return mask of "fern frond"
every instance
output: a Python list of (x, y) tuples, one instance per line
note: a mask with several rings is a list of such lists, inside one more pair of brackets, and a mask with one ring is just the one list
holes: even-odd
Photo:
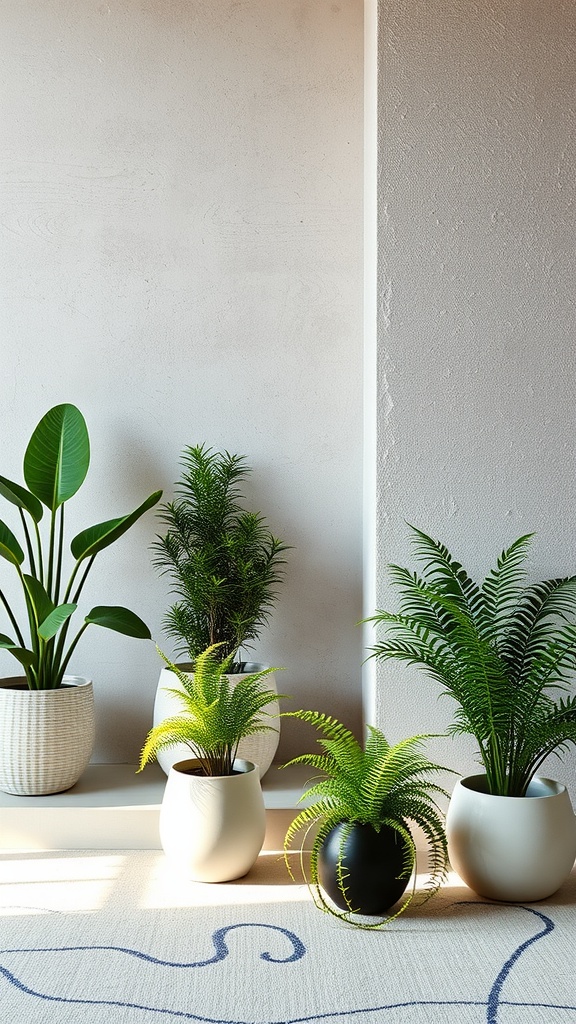
[(515, 616), (517, 605), (522, 593), (521, 583), (526, 578), (526, 559), (533, 534), (528, 534), (519, 538), (498, 556), (496, 567), (489, 572), (482, 585), (482, 591), (484, 595), (487, 617), (491, 625), (490, 635), (497, 641), (502, 640)]
[(232, 654), (220, 659), (218, 655), (224, 645), (216, 643), (197, 656), (193, 675), (183, 672), (159, 650), (160, 655), (181, 683), (182, 691), (167, 687), (181, 705), (182, 713), (161, 723), (150, 732), (142, 752), (140, 769), (161, 750), (181, 742), (186, 743), (201, 763), (204, 773), (208, 775), (226, 775), (231, 773), (239, 742), (245, 737), (274, 728), (265, 718), (271, 715), (266, 709), (281, 696), (263, 687), (265, 677), (278, 669), (265, 669), (242, 678), (233, 686), (226, 674), (230, 670)]
[[(300, 799), (312, 802), (296, 816), (287, 830), (284, 848), (289, 869), (288, 854), (293, 843), (304, 831), (304, 841), (316, 828), (309, 859), (309, 875), (305, 875), (317, 906), (354, 923), (354, 908), (347, 902), (343, 861), (340, 865), (339, 884), (349, 909), (342, 914), (327, 903), (319, 884), (318, 859), (323, 842), (334, 827), (342, 823), (366, 825), (379, 832), (386, 824), (404, 839), (403, 877), (412, 874), (416, 853), (408, 821), (429, 823), (423, 830), (428, 842), (435, 845), (430, 858), (434, 870), (432, 888), (437, 887), (447, 864), (446, 842), (435, 798), (437, 794), (448, 799), (448, 792), (430, 780), (430, 775), (445, 770), (428, 760), (420, 749), (428, 735), (412, 737), (392, 746), (378, 729), (369, 725), (364, 750), (358, 743), (353, 734), (334, 718), (315, 711), (297, 711), (286, 714), (312, 724), (321, 734), (317, 740), (322, 752), (299, 755), (289, 764), (305, 764), (321, 773), (305, 791)], [(411, 892), (398, 911), (372, 927), (378, 927), (396, 917), (414, 897)]]
[(462, 613), (474, 619), (483, 617), (487, 614), (482, 591), (467, 574), (462, 565), (453, 558), (446, 546), (435, 540), (417, 528), (408, 524), (412, 532), (413, 547), (417, 557), (425, 563), (424, 574), (438, 594), (450, 599), (459, 608)]
[[(567, 577), (524, 586), (525, 562), (532, 535), (524, 535), (504, 550), (479, 589), (445, 546), (412, 527), (417, 557), (425, 562), (422, 578), (396, 565), (390, 567), (392, 582), (400, 591), (400, 612), (379, 611), (370, 619), (382, 626), (384, 634), (372, 648), (371, 655), (383, 661), (396, 660), (425, 669), (456, 702), (452, 732), (469, 733), (476, 738), (491, 793), (523, 795), (528, 775), (540, 761), (533, 751), (550, 751), (541, 734), (542, 715), (547, 712), (551, 692), (570, 689), (576, 676), (576, 577)], [(562, 729), (555, 732), (557, 748), (563, 747)]]

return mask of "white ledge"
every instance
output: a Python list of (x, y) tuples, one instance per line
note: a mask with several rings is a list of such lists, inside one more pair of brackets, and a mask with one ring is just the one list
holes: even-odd
[[(44, 796), (14, 796), (0, 792), (0, 850), (105, 849), (159, 849), (158, 819), (166, 778), (162, 770), (155, 764), (149, 765), (142, 773), (136, 774), (136, 765), (91, 764), (74, 787), (66, 792)], [(273, 764), (261, 782), (267, 811), (267, 833), (265, 849), (280, 849), (283, 834), (298, 805), (298, 801), (311, 774), (311, 770), (300, 765), (281, 770)]]

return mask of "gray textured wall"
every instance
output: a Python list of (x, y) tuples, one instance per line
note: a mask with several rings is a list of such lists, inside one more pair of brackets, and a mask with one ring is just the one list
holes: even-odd
[[(444, 541), (477, 578), (482, 578), (504, 546), (525, 532), (536, 531), (530, 578), (538, 579), (576, 572), (575, 254), (576, 178), (574, 103), (576, 92), (576, 9), (569, 3), (513, 2), (466, 4), (381, 0), (378, 72), (370, 87), (378, 94), (378, 236), (373, 255), (378, 267), (375, 309), (377, 345), (368, 337), (377, 388), (376, 436), (368, 470), (377, 484), (376, 521), (370, 543), (377, 569), (367, 602), (390, 608), (394, 601), (384, 569), (388, 563), (410, 560), (406, 519)], [(446, 701), (438, 702), (438, 686), (415, 670), (390, 664), (378, 671), (367, 714), (393, 736), (443, 729), (452, 715)], [(437, 756), (463, 772), (472, 766), (471, 745), (446, 741), (438, 744)], [(576, 757), (572, 752), (561, 767), (554, 761), (548, 770), (575, 783)]]
[[(86, 415), (93, 443), (93, 463), (86, 487), (70, 507), (71, 530), (126, 512), (157, 486), (170, 496), (182, 447), (202, 441), (247, 455), (254, 470), (248, 499), (265, 512), (273, 529), (294, 546), (278, 608), (258, 653), (261, 659), (286, 667), (280, 682), (296, 706), (321, 706), (357, 725), (360, 716), (361, 604), (362, 3), (358, 0), (335, 4), (324, 0), (190, 0), (126, 0), (122, 3), (0, 0), (0, 127), (2, 139), (0, 202), (2, 373), (0, 377), (1, 472), (19, 480), (24, 445), (40, 416), (56, 402), (74, 401)], [(79, 647), (73, 669), (94, 678), (98, 715), (97, 760), (134, 760), (150, 721), (160, 663), (152, 646), (93, 629)], [(144, 615), (158, 638), (168, 591), (151, 569), (149, 549), (156, 526), (151, 515), (101, 559), (85, 604), (123, 603)], [(287, 756), (300, 744), (300, 735), (287, 723), (282, 750)], [(7, 675), (13, 663), (4, 655), (1, 670)]]

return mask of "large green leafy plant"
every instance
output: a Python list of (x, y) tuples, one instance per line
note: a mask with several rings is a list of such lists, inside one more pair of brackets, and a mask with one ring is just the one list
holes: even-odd
[[(165, 619), (166, 632), (176, 643), (177, 651), (194, 663), (199, 654), (209, 646), (220, 643), (222, 656), (236, 658), (238, 649), (256, 639), (267, 621), (277, 596), (276, 589), (283, 577), (285, 545), (270, 533), (262, 514), (241, 508), (239, 484), (250, 471), (243, 456), (218, 452), (201, 445), (186, 448), (182, 456), (183, 473), (176, 489), (176, 498), (161, 507), (160, 518), (167, 528), (166, 534), (159, 537), (154, 545), (156, 566), (172, 580), (172, 591), (179, 598), (170, 608)], [(241, 671), (235, 664), (231, 671)]]
[(452, 733), (468, 733), (476, 738), (490, 794), (524, 797), (528, 784), (547, 756), (576, 741), (576, 697), (568, 692), (576, 666), (576, 577), (572, 576), (525, 585), (526, 561), (531, 535), (522, 536), (503, 552), (481, 585), (476, 584), (443, 544), (412, 527), (416, 555), (423, 564), (422, 574), (394, 565), (390, 567), (392, 581), (401, 593), (400, 612), (378, 611), (372, 620), (384, 627), (384, 637), (374, 645), (373, 654), (380, 660), (396, 659), (425, 668), (457, 703)]
[(191, 756), (198, 761), (200, 774), (211, 776), (232, 775), (239, 742), (245, 737), (273, 729), (265, 720), (265, 707), (277, 699), (276, 691), (262, 689), (261, 680), (278, 669), (269, 668), (244, 676), (233, 686), (229, 679), (231, 656), (221, 659), (219, 650), (223, 645), (216, 644), (197, 655), (194, 674), (184, 673), (160, 652), (165, 662), (180, 682), (182, 689), (169, 689), (181, 706), (181, 714), (165, 719), (150, 731), (142, 750), (139, 771), (162, 750), (184, 743), (190, 748)]
[[(448, 865), (447, 847), (442, 813), (436, 803), (437, 796), (448, 797), (448, 792), (431, 780), (432, 775), (446, 770), (426, 759), (419, 748), (428, 737), (424, 735), (410, 737), (393, 746), (389, 744), (382, 732), (368, 725), (365, 747), (338, 720), (317, 711), (300, 710), (284, 713), (283, 717), (293, 717), (309, 723), (320, 732), (320, 752), (300, 755), (284, 766), (299, 764), (308, 765), (320, 774), (299, 800), (311, 802), (293, 820), (287, 831), (284, 845), (286, 864), (291, 874), (289, 854), (297, 837), (301, 837), (301, 861), (303, 873), (318, 907), (353, 923), (354, 906), (349, 904), (349, 911), (342, 913), (327, 902), (320, 885), (319, 860), (323, 844), (335, 826), (343, 822), (351, 829), (356, 824), (371, 826), (378, 833), (386, 825), (397, 833), (404, 846), (403, 878), (409, 879), (416, 865), (417, 851), (412, 832), (413, 824), (421, 829), (429, 850), (429, 883), (426, 898), (435, 893), (446, 876)], [(307, 872), (305, 867), (303, 849), (308, 834), (313, 834)], [(346, 898), (346, 867), (342, 864), (340, 888)], [(393, 916), (402, 912), (413, 897), (414, 888)], [(342, 833), (341, 850), (343, 850), (347, 832)], [(381, 923), (360, 927), (379, 927)]]
[[(138, 616), (126, 608), (114, 606), (96, 606), (88, 613), (77, 633), (69, 638), (71, 621), (96, 556), (123, 535), (162, 496), (160, 491), (154, 492), (132, 513), (88, 527), (73, 538), (70, 545), (73, 565), (68, 581), (64, 582), (65, 504), (78, 491), (85, 479), (90, 463), (90, 444), (85, 420), (75, 405), (61, 404), (48, 411), (34, 430), (25, 452), (23, 469), (26, 488), (0, 476), (0, 495), (18, 509), (23, 533), (24, 548), (6, 523), (0, 521), (0, 556), (13, 566), (21, 585), (25, 607), (26, 625), (20, 626), (15, 612), (4, 591), (0, 588), (0, 600), (11, 624), (14, 636), (0, 635), (0, 647), (8, 650), (24, 669), (29, 689), (44, 690), (58, 688), (77, 644), (89, 624), (95, 624), (133, 637), (150, 639), (149, 629)], [(48, 528), (42, 533), (44, 509), (48, 511)]]

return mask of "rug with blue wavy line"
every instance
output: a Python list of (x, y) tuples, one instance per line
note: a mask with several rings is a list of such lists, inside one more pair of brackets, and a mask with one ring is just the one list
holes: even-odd
[(408, 912), (382, 932), (356, 931), (316, 910), (304, 886), (291, 883), (277, 854), (262, 856), (251, 873), (239, 882), (209, 887), (177, 877), (159, 852), (92, 853), (0, 854), (0, 1021), (33, 1024), (161, 1024), (184, 1021), (218, 1024), (465, 1024), (573, 1024), (576, 1020), (576, 875), (551, 899), (540, 904), (496, 905), (475, 896), (455, 879), (433, 900)]

